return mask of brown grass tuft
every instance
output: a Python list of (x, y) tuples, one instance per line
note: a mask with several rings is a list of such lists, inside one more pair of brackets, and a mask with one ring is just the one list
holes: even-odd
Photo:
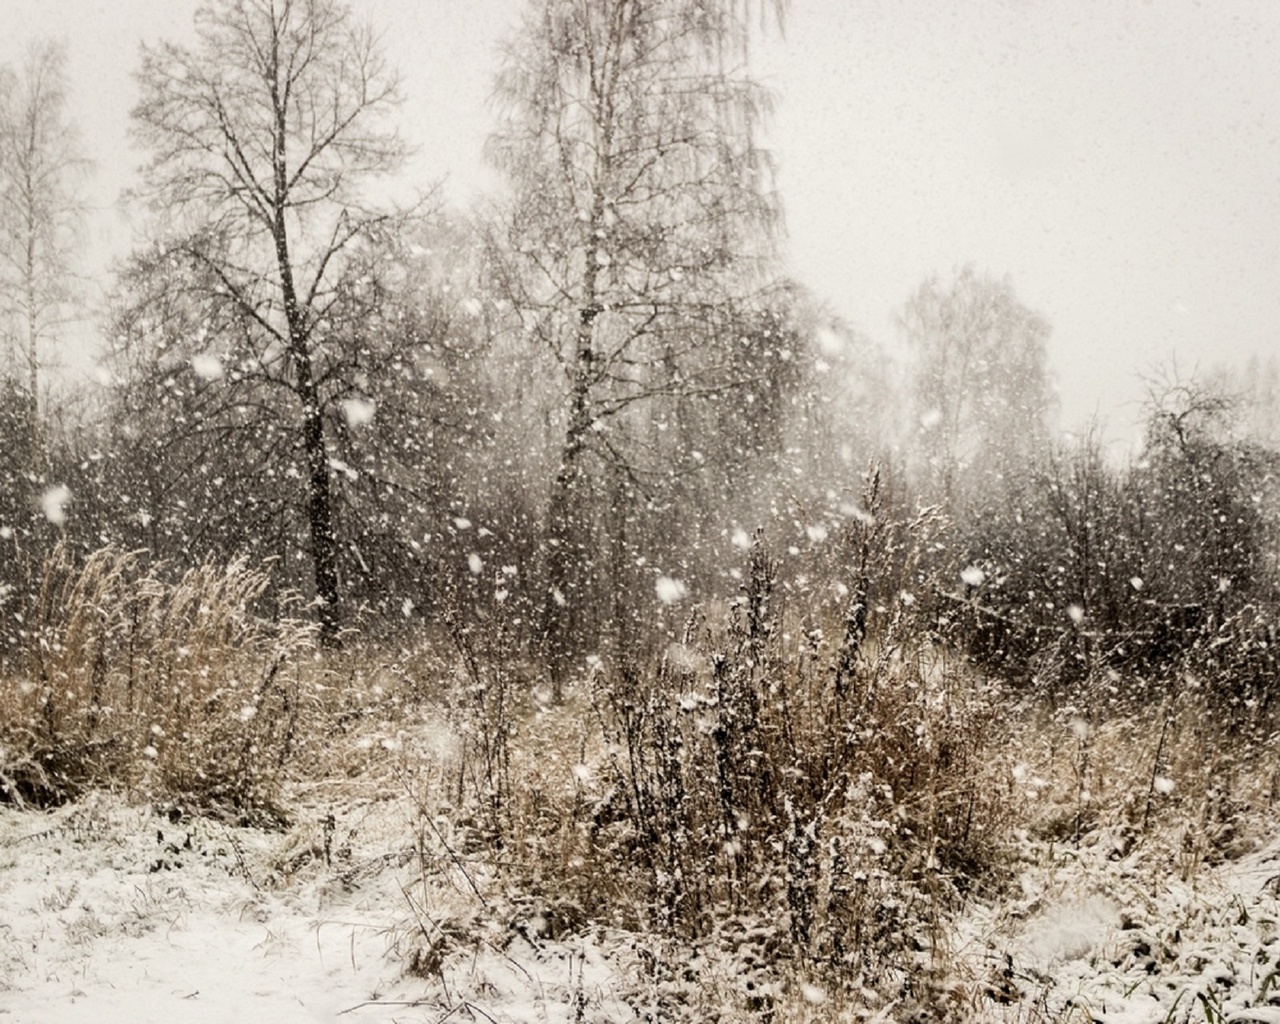
[(45, 563), (38, 599), (28, 619), (26, 647), (0, 683), (0, 795), (11, 802), (46, 805), (63, 801), (92, 786), (122, 786), (178, 801), (258, 813), (272, 807), (284, 767), (298, 751), (305, 719), (315, 708), (306, 662), (314, 647), (314, 627), (294, 618), (272, 623), (255, 616), (253, 608), (269, 584), (266, 573), (238, 561), (222, 568), (210, 563), (188, 570), (175, 583), (164, 580), (160, 566), (146, 570), (141, 555), (103, 548), (78, 566), (65, 548), (58, 548)]

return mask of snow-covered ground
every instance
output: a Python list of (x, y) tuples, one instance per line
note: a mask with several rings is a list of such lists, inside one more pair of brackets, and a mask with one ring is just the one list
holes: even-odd
[(1175, 833), (1158, 835), (1129, 849), (1126, 839), (1101, 829), (1079, 846), (1024, 843), (1020, 892), (1003, 902), (970, 908), (957, 930), (956, 973), (984, 996), (988, 1005), (973, 1016), (997, 1020), (1095, 1021), (1104, 1024), (1199, 1021), (1280, 1022), (1280, 911), (1276, 887), (1280, 879), (1280, 842), (1275, 839), (1213, 866), (1196, 862)]
[[(636, 936), (601, 929), (557, 927), (537, 905), (513, 900), (498, 906), (484, 876), (403, 798), (360, 796), (312, 803), (286, 831), (236, 827), (97, 794), (50, 813), (0, 809), (0, 1024), (132, 1022), (543, 1022), (699, 1019), (733, 975), (712, 960), (699, 961), (705, 1001), (687, 1000), (688, 1013), (663, 1008), (643, 979), (657, 949)], [(967, 908), (939, 956), (947, 978), (938, 1000), (955, 1019), (1001, 1021), (1093, 1021), (1116, 1024), (1164, 1021), (1280, 1022), (1280, 839), (1212, 866), (1194, 860), (1171, 832), (1134, 845), (1101, 829), (1077, 846), (1023, 840), (1014, 895)], [(807, 989), (804, 1020), (896, 1019), (893, 1005), (863, 1009), (826, 1004), (821, 990)], [(740, 1005), (719, 1010), (719, 1020), (753, 1019)], [(773, 1020), (800, 1020), (779, 1008)]]
[(451, 943), (451, 924), (468, 901), (445, 871), (427, 888), (410, 811), (399, 801), (362, 802), (336, 815), (332, 829), (315, 815), (283, 833), (225, 826), (207, 819), (164, 815), (99, 794), (49, 814), (0, 810), (0, 1021), (16, 1024), (146, 1022), (368, 1022), (460, 1020), (540, 1021), (629, 1019), (629, 1010), (611, 1001), (610, 983), (627, 973), (619, 966), (628, 949), (618, 942), (607, 957), (592, 938), (546, 944), (515, 914), (504, 934), (468, 934), (466, 943)]

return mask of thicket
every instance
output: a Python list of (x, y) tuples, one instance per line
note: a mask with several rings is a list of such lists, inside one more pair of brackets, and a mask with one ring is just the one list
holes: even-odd
[(957, 533), (965, 563), (977, 571), (948, 598), (967, 649), (986, 668), (1023, 679), (1034, 692), (1068, 692), (1073, 684), (1110, 673), (1121, 677), (1118, 697), (1142, 701), (1192, 674), (1210, 688), (1233, 726), (1270, 709), (1278, 663), (1276, 551), (1279, 454), (1234, 431), (1229, 400), (1194, 383), (1163, 390), (1151, 403), (1142, 455), (1127, 466), (1111, 466), (1093, 439), (1051, 450), (986, 502), (979, 503)]
[(744, 933), (743, 942), (766, 960), (781, 958), (797, 968), (877, 985), (893, 970), (911, 974), (899, 957), (933, 947), (929, 933), (972, 887), (994, 882), (996, 854), (1006, 839), (1004, 737), (995, 690), (961, 661), (929, 646), (900, 602), (876, 615), (869, 633), (855, 596), (845, 618), (808, 610), (785, 594), (776, 561), (759, 547), (750, 554), (741, 592), (718, 623), (695, 611), (672, 642), (652, 657), (593, 674), (578, 717), (594, 721), (579, 776), (567, 774), (558, 785), (531, 783), (536, 768), (525, 751), (503, 784), (483, 788), (491, 832), (513, 859), (521, 888), (546, 893), (584, 919), (647, 928), (693, 940)]
[[(1026, 842), (1111, 844), (1119, 857), (1158, 831), (1181, 828), (1176, 866), (1188, 878), (1199, 864), (1247, 848), (1246, 813), (1270, 807), (1276, 797), (1275, 708), (1265, 692), (1274, 682), (1255, 649), (1174, 633), (1177, 648), (1153, 660), (1064, 666), (1061, 648), (1045, 646), (1032, 674), (992, 644), (990, 620), (998, 614), (1021, 626), (1018, 609), (994, 607), (964, 541), (976, 523), (955, 523), (935, 508), (904, 516), (892, 505), (893, 487), (871, 472), (842, 531), (825, 538), (822, 555), (754, 539), (727, 604), (694, 608), (654, 632), (647, 657), (599, 663), (559, 711), (538, 704), (538, 686), (509, 662), (502, 622), (469, 623), (454, 635), (465, 664), (454, 705), (464, 743), (452, 796), (462, 847), (494, 856), (511, 891), (519, 893), (545, 935), (555, 936), (594, 924), (643, 930), (726, 955), (766, 993), (769, 980), (810, 978), (853, 1002), (963, 1020), (948, 947), (952, 917), (971, 898), (995, 898), (1007, 890)], [(671, 1014), (682, 998), (680, 972), (670, 965), (654, 969), (670, 984)], [(975, 982), (977, 998), (999, 998), (999, 978)], [(1080, 627), (1068, 612), (1066, 628), (1050, 617), (1058, 637)], [(754, 1009), (766, 1013), (774, 997), (761, 996)]]

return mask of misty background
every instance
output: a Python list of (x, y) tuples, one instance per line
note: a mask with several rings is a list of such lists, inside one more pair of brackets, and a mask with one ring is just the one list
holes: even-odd
[[(893, 317), (920, 279), (971, 263), (996, 276), (1010, 275), (1021, 298), (1053, 324), (1048, 346), (1062, 429), (1075, 430), (1097, 415), (1114, 444), (1127, 451), (1136, 442), (1145, 377), (1175, 359), (1185, 374), (1272, 356), (1280, 317), (1280, 116), (1280, 11), (1269, 3), (1008, 3), (822, 2), (792, 9), (783, 35), (767, 32), (751, 55), (752, 71), (777, 98), (763, 141), (777, 158), (790, 270), (837, 314), (893, 354), (902, 348)], [(91, 209), (80, 263), (90, 300), (101, 302), (109, 265), (129, 249), (138, 220), (118, 203), (143, 157), (127, 143), (128, 111), (138, 98), (133, 78), (140, 41), (191, 40), (194, 0), (8, 1), (0, 62), (16, 64), (33, 39), (50, 37), (66, 44), (69, 109), (95, 167), (83, 185)], [(499, 184), (481, 154), (495, 116), (489, 101), (501, 37), (518, 20), (515, 0), (434, 0), (431, 4), (374, 0), (360, 5), (405, 80), (399, 128), (418, 151), (400, 177), (417, 188), (443, 178), (447, 201), (465, 208)], [(79, 326), (65, 365), (82, 376), (96, 356), (95, 325)]]

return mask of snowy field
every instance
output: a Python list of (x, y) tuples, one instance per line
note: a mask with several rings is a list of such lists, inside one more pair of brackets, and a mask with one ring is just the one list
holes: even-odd
[[(0, 810), (0, 1020), (17, 1024), (92, 1022), (346, 1022), (734, 1020), (899, 1020), (899, 1005), (859, 1006), (852, 994), (836, 999), (779, 971), (755, 1011), (744, 1008), (742, 987), (752, 974), (730, 953), (699, 950), (675, 984), (658, 981), (657, 961), (676, 953), (638, 935), (559, 926), (545, 907), (495, 896), (482, 871), (450, 856), (442, 833), (427, 837), (408, 800), (362, 796), (328, 809), (318, 800), (286, 830), (265, 831), (136, 806), (101, 793), (51, 813)], [(1015, 893), (993, 904), (972, 904), (931, 954), (940, 968), (937, 1012), (956, 1020), (1146, 1022), (1165, 1021), (1280, 1021), (1279, 841), (1240, 844), (1250, 851), (1211, 867), (1181, 859), (1176, 835), (1167, 834), (1126, 852), (1119, 837), (1096, 831), (1079, 846), (1023, 842)]]
[(228, 827), (204, 818), (171, 819), (103, 795), (50, 814), (4, 812), (0, 817), (0, 1018), (17, 1024), (52, 1022), (208, 1022), (429, 1021), (442, 1020), (550, 1021), (575, 1019), (580, 1006), (598, 1020), (630, 1020), (629, 1012), (611, 994), (627, 950), (621, 941), (606, 956), (586, 937), (552, 946), (537, 941), (535, 927), (514, 919), (507, 935), (477, 933), (464, 954), (431, 963), (431, 949), (448, 950), (450, 905), (467, 902), (446, 883), (439, 891), (424, 890), (412, 823), (395, 801), (367, 802), (336, 815), (326, 864), (324, 821), (313, 818), (283, 833)]

